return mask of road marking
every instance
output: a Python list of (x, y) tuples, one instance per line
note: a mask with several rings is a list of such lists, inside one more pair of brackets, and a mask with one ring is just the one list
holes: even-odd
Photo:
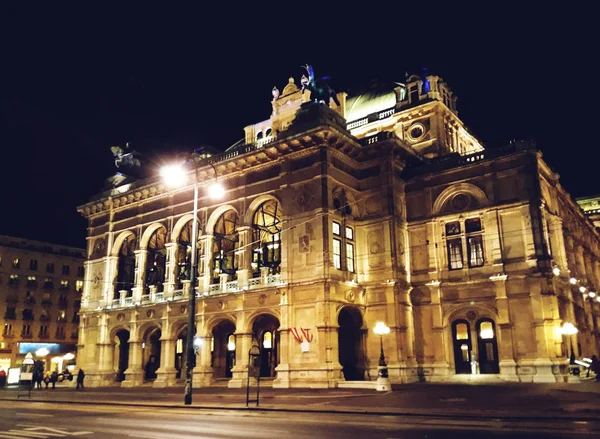
[(30, 413), (15, 413), (15, 416), (33, 416), (37, 418), (38, 417), (53, 417), (56, 415), (48, 414)]

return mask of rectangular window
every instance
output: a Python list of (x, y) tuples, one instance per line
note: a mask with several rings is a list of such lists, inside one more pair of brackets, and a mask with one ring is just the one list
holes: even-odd
[(18, 284), (19, 282), (19, 276), (16, 274), (11, 274), (9, 278), (9, 284)]
[(68, 265), (63, 265), (62, 268), (62, 274), (65, 275), (69, 275), (70, 271), (70, 266)]
[(461, 239), (454, 239), (452, 240), (448, 240), (447, 243), (448, 253), (449, 269), (452, 270), (463, 269), (462, 246)]
[(61, 288), (68, 288), (69, 284), (69, 281), (67, 280), (61, 280)]
[(82, 280), (78, 280), (77, 279), (75, 288), (77, 292), (82, 292), (83, 286), (83, 282)]
[(37, 271), (38, 265), (38, 261), (34, 259), (31, 259), (29, 269), (32, 271)]
[(27, 336), (30, 335), (30, 329), (31, 329), (30, 325), (26, 324), (23, 324), (23, 328), (22, 333), (23, 336)]
[(20, 268), (20, 262), (19, 258), (14, 258), (13, 261), (13, 268), (17, 268), (16, 269)]
[(345, 230), (346, 238), (350, 240), (353, 240), (353, 229), (350, 227), (346, 227)]
[(335, 268), (340, 269), (341, 269), (341, 241), (338, 239), (333, 239), (333, 260)]
[(340, 231), (340, 224), (334, 221), (332, 225), (332, 230), (334, 235), (340, 236), (341, 232)]
[(457, 235), (461, 233), (460, 223), (457, 221), (452, 222), (446, 223), (445, 227), (446, 231), (446, 236), (450, 236)]
[(354, 272), (354, 245), (351, 243), (347, 243), (346, 246), (346, 267), (348, 271), (353, 272)]
[(84, 267), (80, 266), (78, 267), (77, 276), (80, 277), (84, 277)]
[(465, 220), (465, 229), (466, 233), (480, 232), (482, 230), (481, 226), (481, 222), (479, 218), (473, 218)]
[(482, 235), (467, 237), (467, 242), (469, 258), (469, 267), (479, 267), (484, 265)]
[(47, 263), (46, 266), (46, 272), (49, 273), (54, 273), (54, 263)]
[(13, 325), (10, 323), (5, 323), (4, 328), (4, 335), (12, 335), (13, 331)]

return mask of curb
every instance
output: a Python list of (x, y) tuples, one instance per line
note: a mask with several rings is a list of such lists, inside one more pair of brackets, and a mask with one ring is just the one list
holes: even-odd
[(0, 398), (1, 401), (55, 403), (75, 405), (94, 405), (175, 409), (213, 410), (247, 412), (272, 412), (295, 413), (316, 413), (346, 415), (395, 416), (434, 418), (481, 420), (530, 421), (579, 421), (598, 422), (600, 411), (584, 409), (585, 414), (571, 415), (560, 414), (552, 415), (545, 414), (529, 415), (515, 415), (491, 413), (472, 414), (468, 413), (430, 412), (409, 411), (397, 412), (364, 409), (343, 410), (275, 407), (262, 406), (252, 407), (239, 406), (231, 407), (203, 405), (188, 405), (173, 403), (145, 403), (110, 401), (62, 401), (43, 399), (13, 398)]

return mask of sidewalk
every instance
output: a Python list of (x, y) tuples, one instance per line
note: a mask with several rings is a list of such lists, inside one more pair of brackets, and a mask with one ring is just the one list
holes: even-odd
[[(382, 414), (391, 415), (484, 418), (591, 420), (600, 419), (600, 408), (596, 408), (600, 389), (600, 383), (590, 381), (573, 384), (537, 384), (515, 383), (489, 384), (442, 384), (420, 383), (394, 386), (393, 392), (379, 392), (363, 389), (282, 389), (260, 388), (260, 407), (252, 403), (249, 408), (253, 410), (301, 412)], [(198, 408), (214, 410), (246, 410), (246, 389), (231, 389), (219, 387), (193, 388), (193, 405), (188, 407), (183, 404), (183, 386), (177, 386), (164, 389), (157, 389), (147, 386), (125, 389), (119, 387), (99, 388), (88, 388), (83, 391), (65, 385), (52, 390), (32, 390), (31, 401), (61, 403), (126, 405), (133, 406), (173, 408)], [(0, 389), (0, 400), (11, 401), (30, 401), (23, 391), (18, 399), (18, 389)], [(255, 397), (257, 389), (251, 389), (251, 398)]]

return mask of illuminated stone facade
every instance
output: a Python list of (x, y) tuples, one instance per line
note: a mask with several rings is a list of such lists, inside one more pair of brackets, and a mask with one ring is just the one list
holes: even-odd
[[(340, 107), (314, 103), (291, 79), (282, 91), (273, 89), (273, 113), (267, 120), (245, 128), (245, 141), (219, 155), (197, 161), (187, 176), (200, 188), (196, 323), (199, 345), (194, 372), (194, 386), (227, 380), (230, 388), (245, 385), (248, 371), (248, 351), (254, 342), (262, 349), (260, 373), (276, 387), (335, 387), (376, 380), (381, 341), (371, 330), (381, 320), (392, 329), (383, 341), (391, 381), (450, 380), (473, 373), (508, 380), (551, 382), (567, 379), (566, 354), (572, 339), (577, 357), (598, 352), (598, 304), (590, 293), (600, 285), (600, 239), (596, 230), (562, 188), (537, 151), (519, 143), (488, 152), (464, 127), (457, 114), (454, 94), (440, 78), (412, 76), (405, 83), (382, 84), (354, 97), (339, 92)], [(92, 385), (136, 386), (148, 380), (158, 387), (176, 384), (184, 366), (193, 193), (192, 185), (170, 190), (158, 176), (106, 191), (78, 209), (89, 220), (88, 253), (78, 359)], [(213, 201), (205, 190), (216, 178), (227, 189), (224, 198)], [(580, 333), (569, 340), (559, 332), (564, 321), (576, 324)]]
[[(79, 313), (84, 276), (83, 269), (85, 250), (65, 246), (6, 236), (0, 236), (0, 286), (1, 290), (0, 313), (2, 332), (0, 340), (0, 366), (4, 368), (19, 366), (29, 348), (35, 350), (43, 344), (54, 344), (47, 355), (35, 357), (46, 361), (46, 369), (55, 369), (62, 367), (61, 372), (68, 364), (59, 362), (62, 354), (75, 353), (78, 334)], [(29, 343), (27, 350), (22, 343)]]

